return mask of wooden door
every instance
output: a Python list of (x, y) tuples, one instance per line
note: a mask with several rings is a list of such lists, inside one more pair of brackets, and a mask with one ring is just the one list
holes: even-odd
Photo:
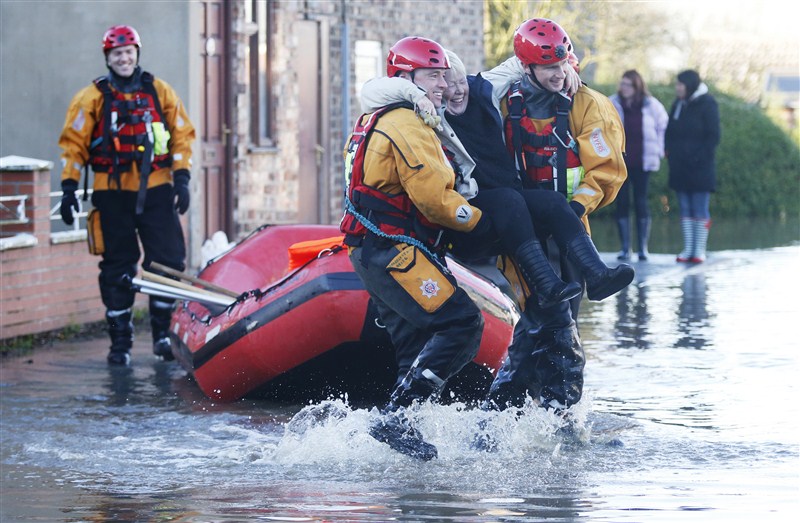
[(327, 30), (327, 22), (323, 20), (304, 20), (295, 22), (294, 30), (304, 52), (299, 54), (298, 73), (301, 117), (299, 132), (299, 188), (298, 219), (299, 223), (330, 223), (329, 145), (328, 132), (329, 122), (328, 95), (330, 91), (327, 40), (321, 37)]
[(204, 203), (204, 220), (203, 233), (207, 239), (216, 231), (222, 230), (232, 239), (235, 233), (233, 229), (232, 203), (233, 199), (231, 178), (230, 131), (229, 91), (227, 80), (229, 76), (228, 47), (228, 25), (230, 17), (230, 6), (228, 2), (216, 0), (202, 0), (201, 48), (203, 57), (202, 110), (202, 119), (199, 129), (201, 140), (201, 164), (200, 181)]

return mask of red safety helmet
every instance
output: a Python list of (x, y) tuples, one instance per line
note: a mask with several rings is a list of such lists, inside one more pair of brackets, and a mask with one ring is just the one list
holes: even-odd
[(574, 69), (576, 73), (580, 74), (580, 62), (577, 56), (572, 52), (570, 52), (568, 58), (568, 62), (570, 66)]
[(554, 21), (542, 18), (534, 18), (524, 22), (516, 29), (514, 37), (514, 50), (517, 57), (525, 65), (548, 65), (556, 63), (568, 58), (573, 49), (570, 39), (566, 32)]
[(141, 41), (137, 32), (133, 27), (126, 25), (116, 25), (109, 28), (105, 33), (103, 37), (103, 50), (106, 54), (111, 50), (115, 48), (130, 45), (134, 45), (139, 49), (141, 49)]
[(410, 72), (422, 68), (449, 69), (450, 66), (443, 47), (433, 40), (415, 36), (410, 36), (400, 40), (390, 48), (387, 58), (387, 76), (394, 77), (398, 72), (405, 71)]

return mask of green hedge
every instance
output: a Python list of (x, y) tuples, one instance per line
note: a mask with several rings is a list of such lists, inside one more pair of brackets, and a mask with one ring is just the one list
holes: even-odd
[[(800, 215), (800, 147), (789, 134), (777, 125), (758, 107), (712, 89), (712, 93), (719, 104), (721, 127), (721, 142), (717, 150), (717, 192), (711, 197), (711, 214), (717, 217), (795, 217)], [(652, 210), (663, 215), (677, 216), (678, 211), (675, 194), (668, 186), (666, 161), (662, 161), (661, 169), (651, 178), (649, 196)], [(674, 86), (649, 86), (652, 93), (669, 109), (674, 99)], [(591, 86), (604, 94), (612, 94), (616, 89), (616, 85)], [(597, 217), (610, 214), (614, 204), (595, 213)]]

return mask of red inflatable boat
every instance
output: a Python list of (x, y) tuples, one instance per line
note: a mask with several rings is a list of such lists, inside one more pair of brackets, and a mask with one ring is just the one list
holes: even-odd
[[(394, 380), (394, 361), (391, 345), (367, 294), (353, 270), (337, 227), (318, 225), (263, 226), (227, 252), (209, 262), (199, 275), (199, 279), (233, 292), (228, 305), (186, 300), (178, 302), (172, 323), (173, 351), (178, 361), (194, 378), (201, 390), (210, 398), (221, 401), (233, 401), (245, 396), (305, 400), (345, 393), (356, 401), (361, 393), (385, 398)], [(460, 283), (482, 310), (486, 322), (478, 356), (452, 381), (447, 398), (469, 399), (484, 392), (506, 355), (516, 317), (512, 303), (493, 282), (449, 259), (448, 265)]]

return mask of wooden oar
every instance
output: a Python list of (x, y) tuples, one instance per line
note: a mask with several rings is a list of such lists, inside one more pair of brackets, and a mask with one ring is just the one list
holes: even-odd
[(142, 270), (142, 279), (146, 281), (150, 281), (158, 283), (165, 286), (168, 286), (193, 292), (205, 295), (228, 298), (229, 296), (206, 289), (193, 286), (186, 283), (157, 274)]
[(203, 304), (211, 313), (219, 313), (227, 307), (236, 302), (233, 298), (216, 294), (201, 292), (201, 289), (195, 288), (191, 291), (172, 285), (165, 285), (152, 281), (148, 281), (137, 278), (131, 278), (131, 285), (133, 290), (150, 295), (159, 296), (173, 299), (193, 301)]
[(171, 268), (155, 262), (151, 262), (150, 266), (154, 269), (161, 271), (167, 274), (190, 282), (200, 286), (206, 289), (217, 293), (236, 298), (241, 294), (236, 292), (216, 285), (212, 283)]

